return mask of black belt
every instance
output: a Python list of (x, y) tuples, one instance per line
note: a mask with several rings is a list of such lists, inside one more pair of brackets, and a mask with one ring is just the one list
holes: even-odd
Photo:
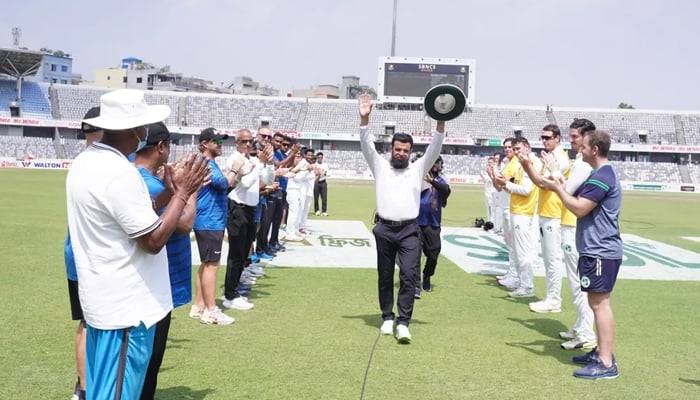
[(256, 206), (251, 206), (244, 203), (240, 203), (233, 200), (229, 199), (230, 202), (233, 207), (250, 208), (256, 208)]
[(413, 224), (416, 222), (416, 218), (410, 219), (409, 220), (397, 221), (387, 220), (377, 216), (377, 221), (385, 225), (393, 227), (402, 227), (408, 225)]

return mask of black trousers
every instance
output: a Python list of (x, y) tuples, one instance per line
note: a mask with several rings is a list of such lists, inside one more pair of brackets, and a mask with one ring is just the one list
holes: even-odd
[(254, 219), (255, 207), (229, 201), (228, 230), (229, 250), (227, 260), (227, 267), (225, 276), (224, 291), (225, 298), (231, 300), (241, 295), (238, 292), (238, 286), (243, 270), (247, 264), (250, 249), (254, 241), (256, 232), (256, 225)]
[(316, 181), (314, 187), (314, 212), (319, 212), (319, 196), (322, 201), (322, 207), (321, 211), (325, 213), (327, 210), (327, 183), (324, 179), (324, 181)]
[(280, 196), (275, 199), (275, 203), (270, 235), (269, 244), (271, 245), (275, 245), (279, 244), (279, 232), (282, 221), (283, 213), (286, 203), (286, 192), (281, 192), (281, 196)]
[(268, 238), (274, 217), (277, 201), (272, 196), (268, 196), (265, 208), (264, 208), (258, 232), (257, 231), (256, 248), (256, 252), (268, 252), (269, 242)]
[(420, 261), (421, 247), (420, 231), (418, 225), (414, 223), (398, 227), (390, 226), (378, 221), (373, 230), (377, 247), (378, 288), (379, 296), (379, 302), (383, 320), (389, 320), (394, 319), (393, 304), (394, 275), (395, 263), (398, 257), (400, 286), (397, 301), (397, 307), (399, 315), (396, 320), (398, 324), (409, 325), (413, 310), (415, 289), (418, 283), (418, 270)]
[(153, 400), (155, 394), (157, 383), (157, 378), (164, 356), (171, 320), (171, 311), (161, 320), (157, 323), (155, 333), (152, 354), (149, 363), (140, 399), (143, 400)]
[(441, 231), (441, 227), (424, 226), (420, 226), (421, 233), (422, 249), (423, 253), (426, 257), (426, 261), (422, 276), (423, 280), (429, 280), (434, 275), (439, 255), (441, 251), (441, 239), (440, 235)]

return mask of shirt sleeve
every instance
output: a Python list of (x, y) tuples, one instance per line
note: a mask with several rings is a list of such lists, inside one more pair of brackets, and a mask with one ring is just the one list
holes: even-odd
[(600, 203), (615, 184), (615, 179), (614, 174), (610, 168), (604, 166), (589, 177), (580, 188), (578, 195), (580, 197), (586, 198), (596, 203)]
[(580, 160), (576, 160), (572, 165), (572, 169), (566, 182), (566, 192), (573, 195), (581, 186), (587, 179), (591, 175), (592, 167), (587, 163)]
[(162, 223), (152, 207), (152, 202), (146, 184), (134, 168), (133, 172), (125, 173), (114, 180), (107, 186), (105, 197), (106, 205), (111, 215), (123, 229), (130, 239), (136, 238), (146, 234), (154, 230)]
[(228, 181), (218, 166), (215, 161), (211, 160), (210, 162), (212, 174), (211, 175), (211, 180), (210, 185), (214, 188), (219, 191), (226, 191), (229, 185)]
[(368, 126), (360, 126), (360, 140), (361, 150), (363, 155), (366, 160), (371, 171), (374, 173), (375, 169), (381, 158), (375, 149), (374, 144), (368, 131)]
[(445, 134), (438, 131), (433, 132), (431, 141), (425, 152), (424, 156), (418, 161), (423, 163), (420, 166), (420, 176), (422, 177), (427, 174), (428, 170), (432, 167), (439, 156), (442, 146), (444, 139)]

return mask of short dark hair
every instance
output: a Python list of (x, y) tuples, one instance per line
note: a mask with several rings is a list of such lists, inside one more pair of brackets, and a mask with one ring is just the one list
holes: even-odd
[(607, 157), (611, 146), (611, 140), (610, 135), (608, 132), (600, 130), (596, 130), (592, 131), (588, 131), (586, 135), (589, 141), (590, 147), (597, 147), (599, 155), (603, 157)]
[(413, 144), (413, 139), (411, 135), (404, 133), (395, 133), (392, 138), (391, 143), (391, 147), (393, 148), (395, 142), (397, 141), (401, 143), (409, 143), (411, 148), (412, 148)]
[(550, 132), (555, 136), (561, 136), (561, 132), (559, 127), (555, 124), (547, 124), (541, 129), (544, 131)]
[(513, 144), (521, 143), (529, 147), (531, 147), (528, 140), (524, 137), (521, 136), (521, 137), (516, 138), (513, 140)]
[(502, 143), (503, 147), (506, 143), (506, 142), (510, 142), (511, 144), (512, 145), (515, 139), (514, 137), (508, 137), (504, 139)]
[(303, 152), (304, 155), (306, 155), (310, 152), (311, 152), (313, 156), (314, 150), (315, 149), (308, 147), (310, 148), (306, 148)]
[(588, 132), (596, 130), (595, 124), (589, 120), (584, 118), (576, 118), (569, 126), (570, 129), (577, 129), (582, 135)]
[(280, 137), (283, 139), (285, 138), (285, 135), (278, 131), (274, 133), (273, 138)]
[(316, 153), (317, 158), (319, 156), (323, 156), (325, 155), (321, 152), (320, 152)]

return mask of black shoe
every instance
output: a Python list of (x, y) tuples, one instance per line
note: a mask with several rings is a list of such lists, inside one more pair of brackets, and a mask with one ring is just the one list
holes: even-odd
[(414, 298), (416, 299), (420, 299), (421, 297), (421, 291), (420, 287), (416, 287), (415, 289)]
[(431, 292), (433, 290), (432, 287), (430, 280), (431, 279), (424, 279), (422, 286), (423, 290), (427, 292)]

